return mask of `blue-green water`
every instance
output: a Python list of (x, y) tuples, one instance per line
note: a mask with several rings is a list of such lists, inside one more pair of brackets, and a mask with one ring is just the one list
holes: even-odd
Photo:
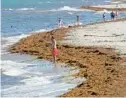
[[(36, 31), (41, 30), (46, 30), (51, 29), (57, 27), (57, 22), (59, 17), (61, 17), (63, 21), (64, 24), (70, 24), (74, 23), (76, 19), (76, 15), (80, 15), (81, 21), (82, 23), (86, 24), (90, 22), (101, 21), (102, 19), (102, 14), (95, 14), (95, 12), (91, 11), (81, 11), (76, 8), (78, 8), (83, 5), (88, 5), (105, 4), (109, 4), (104, 2), (106, 1), (104, 0), (74, 0), (76, 1), (70, 0), (10, 0), (2, 0), (2, 36), (10, 36), (23, 34), (27, 34), (27, 33)], [(120, 15), (124, 16), (126, 15), (122, 14)], [(109, 18), (109, 14), (107, 17)]]
[(81, 5), (87, 5), (98, 4), (102, 4), (106, 3), (104, 1), (106, 0), (73, 0), (75, 1), (71, 0), (10, 0), (12, 1), (6, 0), (2, 0), (2, 7), (5, 8), (30, 8), (34, 7), (38, 8), (47, 9), (58, 8), (64, 6), (79, 7)]

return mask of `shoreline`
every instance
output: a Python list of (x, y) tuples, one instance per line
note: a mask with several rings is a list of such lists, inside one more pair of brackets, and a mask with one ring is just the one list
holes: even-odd
[[(102, 11), (106, 10), (109, 11), (113, 11), (126, 12), (126, 8), (124, 6), (126, 6), (126, 5), (123, 5), (122, 3), (123, 7), (122, 8), (120, 7), (117, 8), (115, 4), (111, 4), (109, 5), (103, 5), (89, 6), (81, 6), (80, 9), (83, 9), (97, 11)], [(120, 3), (119, 6), (121, 6), (121, 5)]]
[[(23, 39), (22, 39), (17, 43), (11, 46), (9, 49), (10, 52), (13, 53), (29, 54), (38, 56), (39, 59), (43, 59), (52, 60), (51, 52), (49, 46), (50, 40), (49, 40), (51, 35), (53, 34), (56, 39), (58, 43), (57, 48), (58, 46), (58, 50), (57, 63), (61, 62), (67, 64), (69, 65), (67, 66), (77, 66), (80, 70), (80, 72), (74, 76), (79, 76), (84, 77), (88, 80), (87, 81), (70, 90), (70, 91), (60, 96), (63, 97), (70, 97), (99, 96), (126, 96), (126, 91), (125, 87), (126, 79), (125, 80), (126, 74), (126, 68), (122, 66), (120, 66), (121, 62), (121, 58), (118, 53), (116, 53), (113, 49), (109, 48), (100, 47), (86, 46), (77, 46), (79, 47), (68, 45), (63, 45), (59, 42), (65, 39), (63, 38), (67, 35), (65, 34), (69, 32), (74, 28), (80, 27), (78, 26), (71, 26), (67, 28), (61, 28), (50, 31), (34, 34)], [(86, 26), (90, 25), (108, 23), (112, 21), (107, 22), (91, 23), (86, 25), (82, 25), (82, 26)], [(114, 22), (122, 21), (124, 19), (120, 19)]]

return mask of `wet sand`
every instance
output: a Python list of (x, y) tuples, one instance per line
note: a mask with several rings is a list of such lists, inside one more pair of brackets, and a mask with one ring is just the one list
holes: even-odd
[[(51, 61), (52, 59), (50, 45), (50, 37), (52, 34), (56, 38), (58, 45), (57, 44), (58, 49), (57, 62), (61, 62), (69, 65), (70, 66), (77, 66), (80, 70), (80, 72), (76, 74), (72, 74), (76, 77), (77, 76), (86, 77), (87, 81), (70, 90), (70, 91), (60, 96), (63, 97), (74, 97), (103, 96), (114, 96), (118, 97), (121, 96), (126, 96), (126, 67), (121, 65), (124, 61), (125, 63), (125, 58), (121, 58), (119, 53), (117, 53), (111, 48), (98, 47), (86, 46), (77, 46), (61, 44), (60, 42), (64, 40), (64, 38), (68, 32), (69, 33), (73, 28), (77, 28), (77, 26), (71, 27), (73, 26), (66, 28), (64, 28), (56, 29), (51, 31), (38, 33), (39, 34), (34, 34), (23, 39), (19, 42), (10, 47), (9, 50), (13, 53), (29, 54), (38, 56), (39, 59), (46, 59)], [(85, 26), (91, 25), (93, 24), (89, 24), (87, 25), (82, 25)], [(103, 23), (101, 22), (101, 24), (105, 24)], [(116, 20), (119, 21), (121, 20)], [(92, 23), (95, 24), (97, 23)]]

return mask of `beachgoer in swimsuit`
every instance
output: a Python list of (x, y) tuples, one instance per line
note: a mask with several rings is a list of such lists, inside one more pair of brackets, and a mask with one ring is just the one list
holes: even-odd
[(103, 20), (106, 21), (105, 16), (105, 11), (103, 14)]
[(81, 24), (80, 23), (80, 18), (77, 14), (76, 18), (77, 16), (77, 25)]
[(56, 63), (56, 58), (57, 52), (56, 41), (54, 37), (52, 35), (51, 40), (51, 44), (52, 48), (51, 46), (52, 50), (52, 54), (54, 63)]
[(114, 20), (115, 18), (115, 13), (113, 11), (109, 14), (111, 15), (111, 20)]
[(61, 18), (59, 18), (58, 23), (58, 27), (61, 27), (62, 26), (62, 22)]

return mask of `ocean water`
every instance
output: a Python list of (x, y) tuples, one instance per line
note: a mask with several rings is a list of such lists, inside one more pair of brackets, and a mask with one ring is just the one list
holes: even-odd
[[(27, 33), (36, 31), (52, 29), (57, 27), (57, 22), (59, 17), (61, 17), (63, 21), (64, 24), (70, 24), (75, 23), (76, 19), (76, 15), (80, 15), (81, 21), (82, 23), (86, 24), (90, 22), (101, 21), (102, 19), (102, 13), (98, 14), (93, 14), (96, 12), (90, 11), (83, 11), (78, 9), (80, 6), (85, 5), (91, 5), (110, 4), (104, 0), (78, 0), (73, 2), (73, 0), (29, 0), (14, 0), (10, 1), (6, 0), (2, 0), (2, 21), (1, 19), (2, 25), (2, 36), (9, 36), (13, 35), (27, 34)], [(125, 16), (122, 12), (120, 17), (124, 17)], [(108, 14), (107, 16), (108, 20), (110, 18)]]
[[(53, 97), (57, 96), (66, 92), (71, 88), (75, 87), (77, 84), (78, 80), (80, 81), (81, 79), (77, 79), (73, 80), (73, 77), (67, 77), (69, 76), (71, 72), (71, 68), (67, 68), (61, 67), (56, 68), (53, 63), (45, 60), (41, 60), (35, 59), (37, 57), (27, 55), (13, 54), (9, 53), (7, 50), (9, 45), (11, 45), (15, 43), (21, 39), (34, 33), (41, 31), (51, 30), (52, 29), (57, 28), (57, 22), (59, 17), (62, 18), (63, 22), (65, 25), (70, 24), (72, 24), (76, 22), (76, 15), (79, 15), (81, 19), (81, 23), (83, 24), (87, 24), (91, 22), (103, 21), (102, 20), (102, 16), (103, 12), (97, 12), (86, 10), (82, 10), (78, 9), (80, 6), (85, 5), (93, 5), (108, 4), (111, 2), (106, 2), (106, 0), (73, 0), (60, 0), (1, 0), (2, 7), (1, 10), (2, 14), (1, 19), (1, 49), (2, 65), (1, 69), (2, 73), (1, 74), (2, 92), (2, 97), (36, 97), (53, 96)], [(120, 17), (126, 17), (126, 13), (120, 13)], [(109, 12), (106, 15), (107, 19), (110, 19)], [(70, 82), (72, 78), (73, 82)], [(61, 65), (65, 65), (63, 64), (58, 64)]]
[[(46, 97), (52, 97), (57, 96), (64, 93), (64, 92), (68, 91), (68, 89), (75, 87), (78, 82), (82, 81), (82, 79), (75, 79), (69, 75), (72, 73), (73, 69), (69, 68), (61, 67), (60, 66), (55, 68), (55, 65), (52, 63), (48, 61), (44, 60), (40, 60), (36, 59), (35, 61), (35, 57), (32, 57), (28, 55), (23, 55), (19, 56), (18, 54), (7, 54), (2, 56), (2, 65), (1, 84), (1, 93), (2, 97)], [(76, 72), (78, 72), (77, 69)], [(63, 65), (65, 64), (60, 64)], [(72, 79), (72, 83), (71, 81)]]

